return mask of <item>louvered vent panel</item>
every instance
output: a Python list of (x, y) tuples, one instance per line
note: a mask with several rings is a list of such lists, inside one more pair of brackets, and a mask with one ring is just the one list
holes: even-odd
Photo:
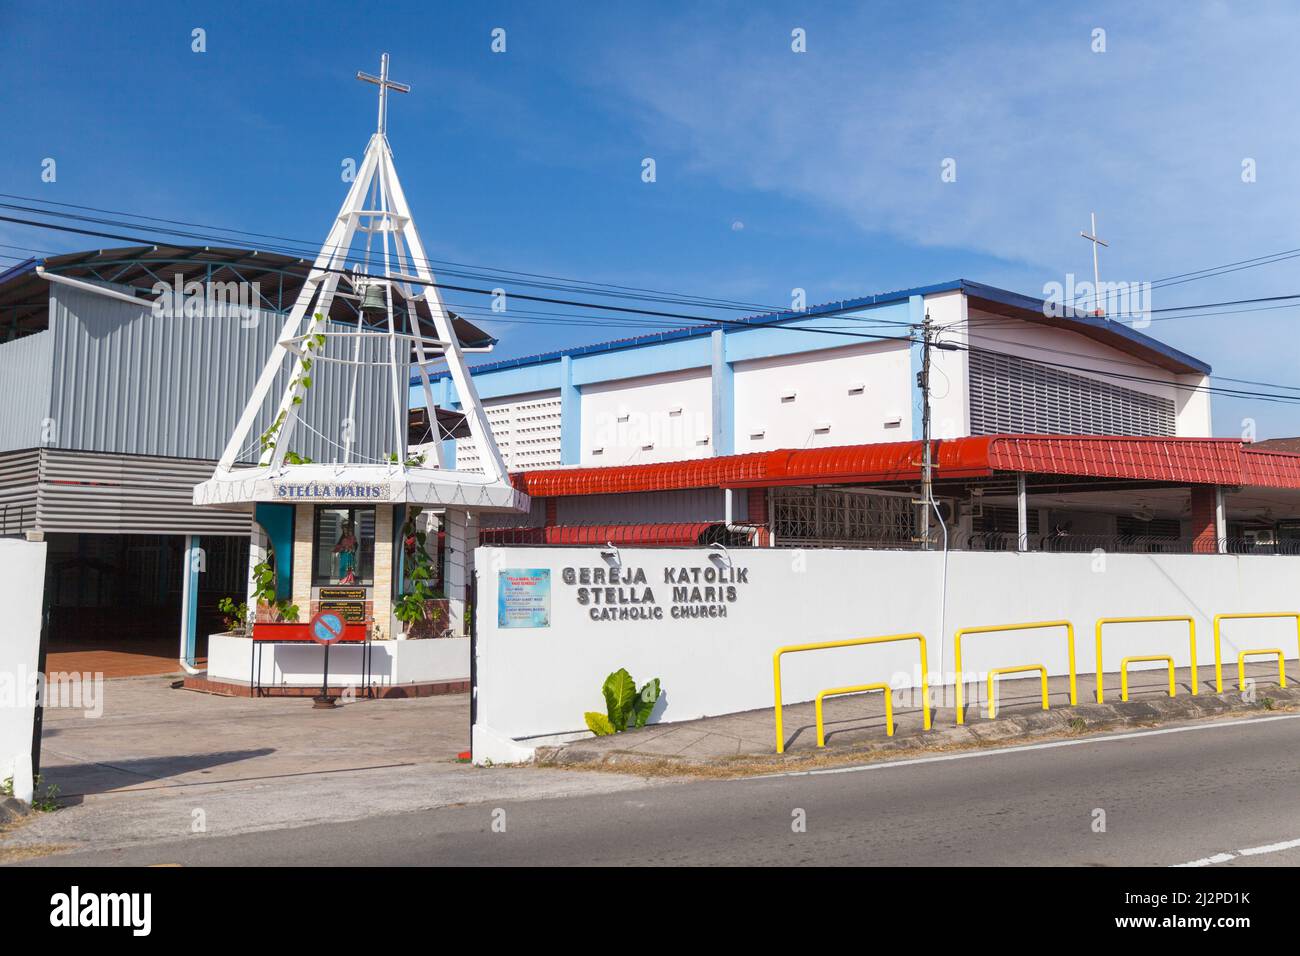
[(971, 432), (975, 435), (1016, 433), (1174, 436), (1176, 425), (1174, 401), (1034, 363), (1018, 357), (970, 352), (970, 396)]
[[(495, 440), (508, 470), (515, 471), (561, 465), (561, 399), (557, 396), (487, 405), (484, 410)], [(483, 468), (473, 439), (465, 438), (457, 441), (456, 470), (481, 472)]]

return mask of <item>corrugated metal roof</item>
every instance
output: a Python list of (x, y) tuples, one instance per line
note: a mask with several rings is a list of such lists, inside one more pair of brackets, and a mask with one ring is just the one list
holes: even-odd
[[(478, 364), (470, 368), (473, 375), (557, 361), (565, 355), (576, 357), (637, 347), (711, 334), (714, 330), (744, 331), (744, 326), (761, 327), (784, 322), (826, 316), (904, 301), (914, 297), (961, 290), (981, 307), (1004, 315), (1031, 318), (1039, 324), (1071, 330), (1130, 354), (1134, 354), (1170, 371), (1188, 374), (1211, 374), (1211, 365), (1165, 344), (1126, 324), (1067, 307), (1059, 317), (1046, 314), (1044, 300), (964, 279), (955, 280), (823, 304), (804, 309), (761, 314), (728, 321), (725, 325), (710, 323), (516, 358)], [(430, 374), (441, 378), (448, 373), (444, 371)], [(411, 384), (418, 384), (418, 377), (412, 377)]]
[(86, 532), (132, 534), (207, 534), (244, 536), (251, 532), (251, 514), (198, 507), (193, 504), (193, 486), (211, 475), (215, 463), (210, 461), (128, 455), (98, 454), (47, 448), (39, 450), (40, 468), (38, 483), (36, 528), (50, 532)]
[[(0, 304), (5, 310), (7, 321), (16, 319), (21, 332), (45, 327), (48, 282), (34, 272), (40, 264), (50, 273), (89, 280), (99, 279), (101, 268), (111, 276), (112, 285), (135, 292), (147, 304), (154, 300), (153, 285), (160, 278), (166, 282), (209, 281), (220, 283), (235, 281), (257, 282), (265, 287), (261, 294), (276, 304), (262, 303), (269, 313), (286, 314), (312, 267), (311, 260), (283, 254), (242, 248), (163, 244), (99, 249), (29, 259), (0, 273)], [(496, 339), (473, 323), (449, 310), (454, 332), (463, 346), (482, 347), (496, 343)], [(331, 305), (331, 318), (355, 324), (357, 314), (344, 298), (336, 296)], [(407, 307), (400, 286), (394, 285), (395, 301)], [(421, 321), (429, 322), (428, 303), (418, 308)]]
[[(0, 424), (0, 448), (45, 445), (65, 449), (192, 459), (218, 459), (279, 335), (279, 322), (265, 318), (248, 324), (232, 316), (182, 320), (154, 320), (129, 305), (78, 289), (60, 287), (50, 292), (50, 329), (0, 347), (0, 371), (10, 364), (9, 351), (21, 359), (43, 348), (45, 412), (29, 411), (32, 420)], [(379, 365), (360, 367), (354, 382), (347, 366), (329, 362), (314, 373), (312, 394), (302, 409), (302, 427), (294, 433), (292, 450), (319, 462), (339, 460), (339, 424), (348, 417), (355, 386), (357, 408), (391, 409), (391, 376)], [(396, 443), (389, 425), (379, 418), (373, 426), (356, 429), (354, 452), (360, 460), (382, 460)], [(276, 411), (270, 403), (263, 403), (245, 454), (256, 453), (256, 437), (269, 427)], [(388, 356), (383, 339), (369, 339), (360, 346), (363, 361), (384, 361)], [(355, 346), (338, 337), (327, 344), (327, 352), (346, 358)], [(283, 390), (293, 373), (287, 362), (279, 370), (273, 393)], [(46, 416), (54, 434), (37, 437)], [(35, 399), (30, 395), (15, 405), (23, 413)]]
[[(969, 437), (932, 443), (937, 478), (970, 478), (1001, 471), (1192, 484), (1300, 488), (1300, 454), (1254, 451), (1236, 439), (1085, 436), (1002, 435)], [(735, 488), (918, 480), (923, 443), (912, 441), (811, 449), (794, 449), (684, 461), (627, 466), (542, 470), (512, 475), (517, 487), (536, 497), (637, 493), (704, 487)]]

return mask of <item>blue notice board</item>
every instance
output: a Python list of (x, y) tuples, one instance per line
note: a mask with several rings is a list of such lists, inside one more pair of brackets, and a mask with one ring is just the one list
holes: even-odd
[(549, 627), (551, 606), (551, 591), (550, 568), (536, 569), (508, 569), (498, 572), (498, 628), (530, 628)]

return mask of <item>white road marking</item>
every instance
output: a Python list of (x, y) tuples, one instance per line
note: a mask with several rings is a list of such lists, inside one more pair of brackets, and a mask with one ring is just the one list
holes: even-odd
[[(1024, 745), (1014, 745), (996, 749), (972, 751), (880, 762), (855, 766), (786, 772), (733, 779), (734, 783), (760, 779), (849, 773), (966, 759), (1001, 756), (1087, 744), (1115, 742), (1176, 733), (1201, 731), (1295, 719), (1300, 719), (1300, 714), (1286, 714), (1267, 717), (1239, 719), (1158, 729)], [(1253, 856), (1300, 848), (1300, 838), (1276, 843), (1241, 849), (1235, 853), (1222, 853), (1172, 866), (1179, 867), (1205, 867), (1228, 862), (1240, 856)]]
[(1297, 839), (1288, 841), (1239, 850), (1238, 853), (1243, 856), (1250, 856), (1277, 852), (1300, 847), (1300, 839)]
[(1280, 852), (1292, 849), (1300, 848), (1300, 839), (1292, 840), (1237, 850), (1235, 854), (1231, 853), (1221, 853), (1208, 857), (1186, 863), (1173, 865), (1177, 867), (1195, 867), (1208, 866), (1230, 861), (1239, 857), (1252, 856)]
[(731, 778), (734, 783), (763, 779), (850, 773), (957, 760), (1004, 756), (1036, 751), (1083, 745), (1126, 741), (1139, 738), (1178, 733), (1203, 731), (1295, 719), (1300, 719), (1300, 713), (1256, 718), (1242, 718), (1210, 723), (1201, 723), (1175, 727), (1029, 744), (1017, 745), (994, 749), (985, 749), (841, 767), (775, 773), (744, 777)]

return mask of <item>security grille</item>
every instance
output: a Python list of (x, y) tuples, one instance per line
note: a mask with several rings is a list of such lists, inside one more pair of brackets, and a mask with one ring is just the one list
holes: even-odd
[(1172, 539), (1180, 538), (1181, 532), (1181, 523), (1178, 519), (1162, 518), (1156, 518), (1145, 520), (1126, 515), (1119, 515), (1116, 519), (1116, 534), (1123, 537), (1167, 538)]
[(788, 488), (773, 490), (774, 532), (779, 546), (912, 546), (915, 533), (916, 510), (908, 495), (888, 495), (828, 489)]
[[(512, 471), (561, 465), (561, 402), (558, 396), (490, 405), (484, 408), (492, 433), (507, 469)], [(481, 464), (475, 443), (469, 438), (457, 440), (456, 468), (463, 471), (482, 472)]]
[(1174, 436), (1175, 432), (1175, 406), (1171, 400), (1048, 367), (1024, 359), (972, 350), (970, 354), (970, 397), (971, 431), (974, 435), (1016, 433)]
[[(973, 533), (1018, 533), (1019, 521), (1018, 510), (1013, 507), (990, 506), (984, 505), (979, 514), (972, 515), (971, 521)], [(1040, 533), (1038, 508), (1026, 509), (1027, 532), (1032, 535)]]

